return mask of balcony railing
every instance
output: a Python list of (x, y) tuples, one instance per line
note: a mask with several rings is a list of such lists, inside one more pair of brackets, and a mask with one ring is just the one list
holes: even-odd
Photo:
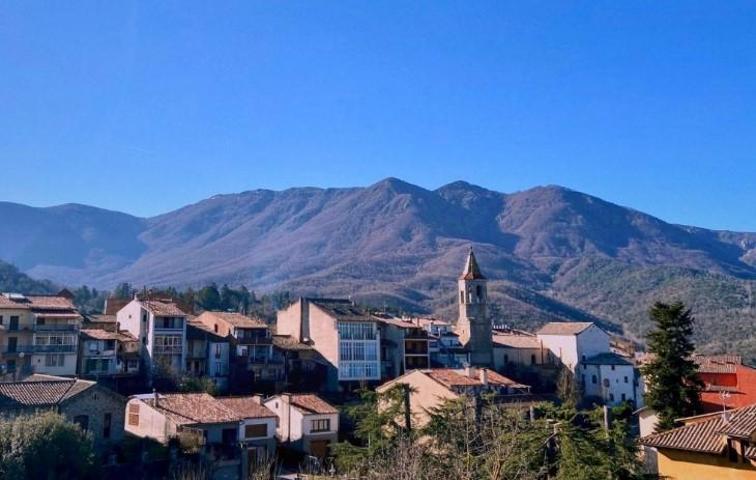
[(76, 353), (76, 345), (20, 345), (13, 351), (7, 350), (3, 353), (8, 354), (28, 353), (30, 354), (37, 353)]
[(183, 352), (183, 347), (179, 345), (180, 346), (156, 346), (152, 349), (154, 354), (163, 355), (181, 355)]
[(75, 324), (46, 324), (40, 325), (38, 324), (33, 326), (33, 330), (37, 332), (75, 332), (79, 330), (79, 326)]

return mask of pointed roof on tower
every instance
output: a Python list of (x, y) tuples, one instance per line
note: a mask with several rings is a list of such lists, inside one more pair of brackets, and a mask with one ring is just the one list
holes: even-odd
[(465, 267), (460, 279), (465, 280), (482, 280), (486, 278), (482, 273), (479, 267), (475, 256), (472, 247), (470, 248), (468, 256)]

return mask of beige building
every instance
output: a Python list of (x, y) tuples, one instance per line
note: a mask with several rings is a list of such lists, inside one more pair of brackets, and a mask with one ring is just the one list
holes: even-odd
[(374, 316), (380, 321), (379, 326), (381, 334), (381, 379), (388, 379), (393, 378), (410, 370), (430, 368), (430, 336), (417, 319), (396, 317), (388, 314), (375, 314)]
[(545, 348), (540, 340), (536, 335), (522, 331), (512, 330), (505, 331), (494, 331), (492, 336), (493, 344), (494, 368), (499, 371), (511, 365), (526, 366), (553, 365), (555, 360), (550, 350)]
[(355, 306), (351, 301), (342, 299), (300, 298), (299, 300), (277, 314), (277, 334), (290, 336), (300, 342), (311, 345), (328, 364), (326, 389), (335, 390), (346, 383), (356, 385), (361, 382), (378, 382), (381, 377), (381, 338), (378, 318)]
[(40, 374), (34, 374), (19, 382), (0, 382), (0, 416), (14, 416), (22, 414), (31, 414), (42, 411), (53, 411), (58, 412), (91, 434), (96, 448), (103, 453), (121, 442), (124, 435), (124, 411), (126, 399), (114, 392), (91, 381)]
[(78, 338), (82, 317), (72, 303), (72, 295), (65, 290), (57, 295), (27, 295), (11, 293), (0, 294), (0, 375), (4, 378), (14, 378), (34, 372), (58, 375), (75, 375), (77, 366)]
[(278, 418), (276, 434), (279, 441), (296, 450), (321, 458), (325, 457), (328, 453), (331, 445), (338, 441), (339, 419), (339, 414), (337, 409), (319, 397), (313, 394), (292, 394), (284, 393), (269, 398), (263, 403), (266, 407), (275, 413)]
[(739, 480), (756, 480), (756, 409), (756, 404), (733, 410), (706, 414), (679, 420), (684, 426), (643, 437), (640, 442), (645, 446), (655, 448), (659, 476), (671, 480), (709, 480), (716, 479)]
[(413, 426), (423, 426), (429, 421), (431, 412), (439, 407), (446, 401), (465, 397), (475, 402), (485, 393), (493, 394), (498, 400), (514, 402), (519, 400), (530, 401), (530, 387), (516, 382), (488, 368), (467, 367), (462, 369), (435, 369), (411, 371), (395, 379), (385, 383), (375, 390), (379, 393), (384, 393), (398, 385), (408, 385), (410, 389), (410, 405)]
[(246, 478), (247, 455), (243, 455), (240, 447), (243, 416), (228, 408), (221, 402), (206, 393), (174, 394), (155, 394), (133, 395), (127, 402), (125, 430), (138, 437), (153, 439), (165, 445), (171, 439), (176, 437), (185, 449), (197, 449), (204, 458), (212, 465), (214, 478)]

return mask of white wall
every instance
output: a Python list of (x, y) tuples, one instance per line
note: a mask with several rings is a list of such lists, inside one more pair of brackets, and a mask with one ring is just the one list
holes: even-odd
[(574, 371), (579, 359), (577, 348), (577, 339), (575, 335), (543, 335), (539, 334), (538, 338), (542, 343), (544, 347), (551, 351), (554, 356), (563, 364), (571, 370)]
[(601, 353), (607, 353), (611, 352), (609, 335), (601, 329), (595, 325), (593, 325), (584, 330), (577, 335), (577, 347), (578, 359), (584, 358), (588, 358)]
[[(338, 414), (310, 414), (308, 415), (301, 416), (302, 420), (302, 430), (301, 434), (304, 436), (316, 436), (320, 434), (332, 434), (338, 432)], [(312, 421), (326, 419), (330, 420), (330, 429), (326, 432), (311, 432)]]
[[(634, 378), (634, 367), (631, 365), (615, 365), (613, 370), (611, 365), (586, 365), (580, 368), (580, 374), (585, 376), (585, 396), (597, 396), (603, 398), (606, 403), (610, 405), (616, 405), (622, 403), (623, 399), (621, 395), (625, 394), (625, 400), (639, 402), (635, 395)], [(594, 384), (591, 377), (596, 376), (597, 382)], [(605, 381), (608, 381), (608, 386), (605, 387)]]

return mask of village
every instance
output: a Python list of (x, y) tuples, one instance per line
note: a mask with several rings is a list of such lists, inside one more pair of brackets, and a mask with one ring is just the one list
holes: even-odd
[[(210, 467), (212, 479), (246, 479), (270, 458), (297, 474), (304, 464), (314, 471), (336, 474), (332, 459), (334, 445), (354, 438), (354, 424), (345, 415), (344, 407), (357, 402), (366, 389), (379, 395), (403, 388), (407, 428), (421, 428), (444, 403), (461, 399), (474, 405), (490, 401), (531, 416), (535, 405), (564, 401), (560, 386), (568, 379), (573, 382), (578, 404), (628, 408), (633, 412), (634, 436), (640, 439), (639, 455), (647, 475), (670, 476), (699, 469), (713, 478), (750, 478), (756, 471), (756, 371), (735, 355), (693, 355), (703, 387), (700, 396), (703, 411), (693, 417), (679, 419), (676, 427), (657, 433), (657, 413), (643, 402), (648, 383), (641, 371), (650, 354), (635, 350), (635, 344), (591, 322), (550, 322), (533, 332), (494, 322), (488, 310), (488, 280), (471, 247), (459, 276), (457, 293), (458, 317), (454, 322), (425, 316), (399, 315), (357, 304), (348, 298), (299, 298), (277, 312), (275, 324), (236, 311), (196, 311), (173, 298), (144, 290), (129, 299), (109, 298), (102, 314), (80, 314), (67, 290), (55, 295), (36, 295), (13, 292), (0, 294), (0, 416), (8, 418), (48, 411), (58, 412), (90, 435), (103, 468), (155, 469), (156, 478), (186, 451)], [(151, 458), (147, 441), (174, 453)], [(139, 445), (139, 456), (128, 457), (126, 445)]]

